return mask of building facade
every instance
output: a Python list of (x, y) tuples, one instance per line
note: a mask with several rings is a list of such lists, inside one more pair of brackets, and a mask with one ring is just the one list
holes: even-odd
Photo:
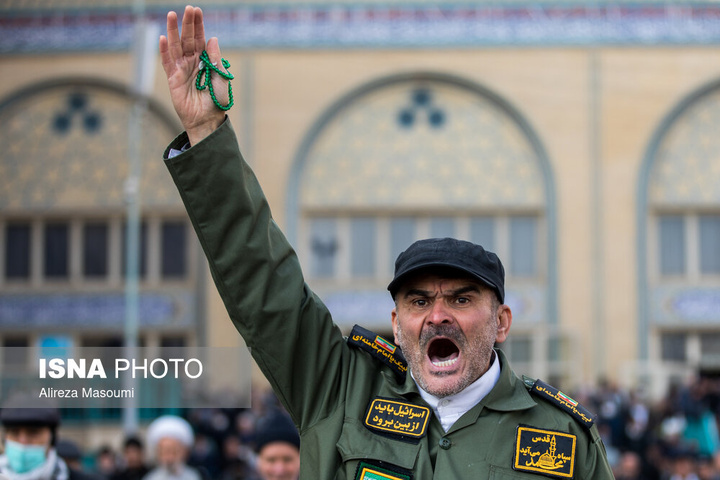
[[(309, 284), (320, 294), (346, 333), (356, 322), (389, 336), (391, 301), (386, 291), (396, 255), (417, 238), (452, 235), (476, 241), (497, 252), (506, 265), (508, 301), (515, 315), (506, 349), (516, 370), (572, 389), (608, 378), (628, 386), (643, 385), (659, 395), (670, 384), (700, 370), (720, 370), (720, 136), (715, 134), (720, 113), (720, 9), (715, 4), (615, 3), (601, 7), (564, 1), (549, 5), (442, 2), (348, 2), (319, 0), (310, 4), (214, 1), (205, 6), (206, 34), (218, 37), (232, 74), (236, 105), (229, 113), (245, 156), (264, 187), (275, 216), (299, 254)], [(124, 342), (126, 284), (124, 246), (129, 196), (136, 189), (127, 181), (134, 156), (141, 158), (140, 202), (139, 343), (152, 348), (241, 345), (209, 278), (184, 211), (160, 157), (164, 148), (179, 130), (158, 60), (148, 95), (138, 95), (132, 43), (136, 15), (129, 1), (85, 2), (66, 0), (43, 5), (17, 0), (3, 5), (0, 29), (0, 139), (0, 333), (3, 367), (30, 362), (34, 351), (46, 345), (119, 346)], [(166, 10), (183, 8), (163, 1), (147, 1), (144, 15), (163, 29)]]

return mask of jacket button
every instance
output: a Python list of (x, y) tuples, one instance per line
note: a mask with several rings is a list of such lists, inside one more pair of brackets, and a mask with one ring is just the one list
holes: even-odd
[(452, 443), (450, 439), (446, 438), (442, 438), (439, 443), (439, 445), (442, 449), (447, 450), (450, 448)]

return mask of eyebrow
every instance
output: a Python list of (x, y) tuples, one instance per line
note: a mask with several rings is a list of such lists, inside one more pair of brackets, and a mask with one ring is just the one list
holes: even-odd
[[(448, 291), (447, 296), (453, 297), (454, 296), (458, 296), (469, 292), (473, 292), (480, 293), (480, 288), (476, 285), (471, 284), (457, 289)], [(409, 289), (403, 298), (408, 298), (413, 296), (432, 297), (431, 292), (427, 290), (417, 289), (419, 288)]]

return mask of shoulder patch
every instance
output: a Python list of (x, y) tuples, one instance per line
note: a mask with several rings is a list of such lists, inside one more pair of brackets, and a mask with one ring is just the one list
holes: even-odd
[(522, 377), (525, 385), (531, 393), (540, 397), (551, 403), (569, 414), (588, 429), (593, 426), (595, 419), (595, 415), (593, 414), (569, 396), (559, 390), (540, 380), (533, 380), (526, 377)]
[(404, 377), (407, 371), (407, 363), (399, 348), (392, 343), (380, 336), (356, 324), (347, 340), (348, 344), (366, 351), (372, 356), (391, 368), (398, 376)]

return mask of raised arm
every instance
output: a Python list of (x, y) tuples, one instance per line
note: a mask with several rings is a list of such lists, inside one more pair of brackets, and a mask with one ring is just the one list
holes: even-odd
[[(216, 107), (211, 97), (206, 90), (197, 90), (196, 83), (202, 51), (206, 50), (209, 58), (221, 70), (225, 71), (221, 61), (221, 55), (217, 38), (213, 37), (206, 44), (202, 10), (198, 7), (187, 6), (184, 11), (181, 33), (178, 29), (177, 15), (174, 11), (167, 14), (167, 35), (160, 36), (159, 47), (163, 68), (166, 74), (172, 102), (189, 139), (190, 144), (194, 145), (218, 128), (225, 118), (225, 112)], [(211, 75), (216, 98), (224, 105), (228, 103), (228, 82), (219, 75)]]
[[(165, 151), (166, 164), (175, 182), (206, 256), (215, 283), (231, 319), (244, 339), (256, 361), (302, 432), (335, 412), (343, 402), (352, 355), (339, 330), (334, 324), (326, 307), (305, 284), (299, 262), (292, 248), (272, 218), (268, 203), (254, 174), (242, 158), (232, 126), (206, 90), (198, 91), (196, 85), (202, 51), (207, 50), (210, 61), (222, 66), (218, 42), (214, 38), (206, 43), (202, 14), (200, 8), (186, 7), (182, 23), (182, 32), (178, 31), (176, 13), (170, 12), (167, 18), (167, 35), (160, 38), (160, 51), (173, 104), (188, 136), (180, 134)], [(211, 76), (217, 98), (223, 105), (227, 105), (227, 83), (214, 71)], [(188, 142), (194, 147), (179, 154), (169, 154), (183, 148)]]

